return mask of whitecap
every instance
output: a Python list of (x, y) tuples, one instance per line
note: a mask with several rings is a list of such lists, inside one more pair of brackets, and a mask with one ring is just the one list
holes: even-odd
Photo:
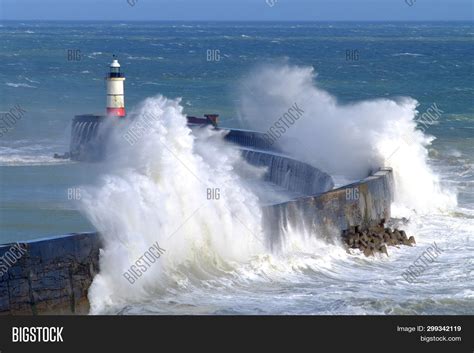
[(44, 165), (61, 164), (70, 163), (70, 160), (60, 159), (54, 158), (53, 156), (41, 155), (21, 155), (15, 154), (17, 155), (6, 155), (0, 156), (0, 166), (33, 166)]
[(413, 53), (406, 52), (404, 53), (400, 53), (392, 54), (392, 56), (412, 56), (416, 57), (420, 56), (424, 56), (423, 54)]
[(27, 77), (21, 76), (22, 77), (27, 81), (31, 83), (39, 83), (41, 82), (37, 81), (31, 79)]
[(132, 56), (128, 56), (127, 59), (132, 60), (152, 60), (152, 59), (148, 57), (138, 56), (139, 57)]
[(38, 88), (34, 86), (33, 86), (23, 83), (14, 83), (8, 82), (4, 84), (11, 87), (20, 88), (18, 87), (33, 88)]

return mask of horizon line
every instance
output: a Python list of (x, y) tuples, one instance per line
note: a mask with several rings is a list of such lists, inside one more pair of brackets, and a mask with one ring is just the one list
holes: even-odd
[(90, 19), (0, 19), (0, 22), (15, 21), (29, 22), (36, 21), (48, 21), (52, 22), (56, 21), (67, 22), (312, 22), (310, 23), (319, 22), (474, 22), (474, 19), (449, 19), (413, 20), (396, 19), (386, 20), (346, 20), (306, 20), (290, 19), (292, 20), (218, 20), (210, 19), (188, 20), (177, 19), (167, 20), (160, 19), (154, 20), (150, 19), (136, 20), (126, 20)]

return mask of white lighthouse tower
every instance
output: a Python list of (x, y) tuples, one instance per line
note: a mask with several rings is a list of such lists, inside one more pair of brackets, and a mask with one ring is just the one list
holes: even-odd
[(121, 72), (120, 65), (117, 59), (114, 58), (110, 66), (110, 70), (106, 78), (107, 82), (107, 115), (110, 116), (125, 117), (126, 114), (125, 110), (124, 97), (124, 84), (125, 78), (123, 73)]

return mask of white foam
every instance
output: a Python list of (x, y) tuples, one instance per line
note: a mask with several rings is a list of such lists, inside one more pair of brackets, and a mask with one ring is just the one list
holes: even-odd
[(28, 88), (37, 88), (36, 86), (28, 85), (30, 84), (20, 83), (14, 83), (8, 82), (4, 84), (10, 87), (14, 87), (17, 88), (21, 87)]
[(333, 175), (351, 180), (364, 178), (369, 172), (385, 166), (393, 167), (396, 193), (395, 202), (410, 209), (415, 209), (419, 212), (430, 212), (441, 209), (449, 209), (457, 205), (454, 193), (442, 188), (439, 178), (428, 165), (428, 147), (434, 139), (416, 129), (417, 101), (411, 98), (383, 99), (367, 100), (345, 104), (339, 103), (334, 96), (317, 86), (316, 75), (312, 67), (300, 67), (284, 64), (260, 67), (250, 74), (249, 78), (242, 81), (240, 112), (240, 118), (245, 127), (265, 132), (296, 103), (305, 113), (285, 131), (284, 137), (291, 137), (297, 143), (285, 142), (283, 137), (279, 142), (290, 153)]
[(70, 163), (69, 160), (59, 159), (54, 158), (48, 155), (17, 155), (13, 154), (6, 156), (4, 155), (0, 156), (0, 166), (31, 166), (46, 165), (61, 164)]
[(406, 52), (404, 53), (398, 53), (391, 55), (394, 56), (413, 56), (415, 57), (424, 56), (423, 54), (413, 53)]
[[(222, 142), (222, 137), (208, 130), (199, 143), (192, 135), (178, 100), (169, 100), (162, 97), (148, 99), (129, 115), (141, 120), (145, 115), (158, 117), (147, 130), (147, 135), (131, 147), (122, 137), (129, 125), (124, 125), (122, 130), (117, 132), (111, 144), (116, 154), (108, 167), (111, 173), (103, 177), (100, 184), (89, 188), (83, 198), (84, 212), (104, 237), (104, 247), (100, 259), (101, 272), (95, 277), (89, 292), (92, 313), (104, 312), (109, 307), (131, 302), (143, 301), (171, 285), (175, 285), (182, 270), (191, 278), (208, 278), (233, 267), (231, 263), (245, 263), (254, 255), (261, 252), (261, 215), (257, 200), (233, 170), (233, 164), (242, 163), (239, 153)], [(144, 252), (157, 241), (167, 252), (132, 286), (122, 275)], [(220, 200), (207, 200), (207, 188), (219, 188)]]
[(35, 142), (27, 140), (17, 140), (9, 142), (5, 141), (5, 145), (0, 147), (0, 166), (27, 166), (48, 165), (69, 163), (69, 160), (61, 159), (57, 159), (53, 157), (55, 152), (63, 151), (66, 147), (64, 145), (53, 142), (49, 140), (43, 140)]

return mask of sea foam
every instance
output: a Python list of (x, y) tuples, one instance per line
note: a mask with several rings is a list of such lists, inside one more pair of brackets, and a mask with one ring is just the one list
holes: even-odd
[(318, 86), (317, 75), (312, 67), (301, 67), (282, 64), (259, 67), (241, 82), (241, 96), (239, 110), (239, 116), (243, 126), (267, 133), (272, 126), (295, 102), (305, 113), (292, 125), (285, 129), (284, 136), (276, 142), (289, 153), (316, 166), (336, 177), (346, 180), (357, 180), (382, 167), (392, 167), (394, 172), (395, 186), (395, 202), (399, 209), (414, 210), (418, 212), (429, 212), (452, 209), (456, 204), (456, 197), (454, 193), (442, 187), (439, 176), (435, 174), (428, 164), (428, 147), (434, 138), (418, 130), (416, 122), (418, 102), (412, 98), (404, 97), (376, 99), (344, 103), (339, 102), (333, 95)]

